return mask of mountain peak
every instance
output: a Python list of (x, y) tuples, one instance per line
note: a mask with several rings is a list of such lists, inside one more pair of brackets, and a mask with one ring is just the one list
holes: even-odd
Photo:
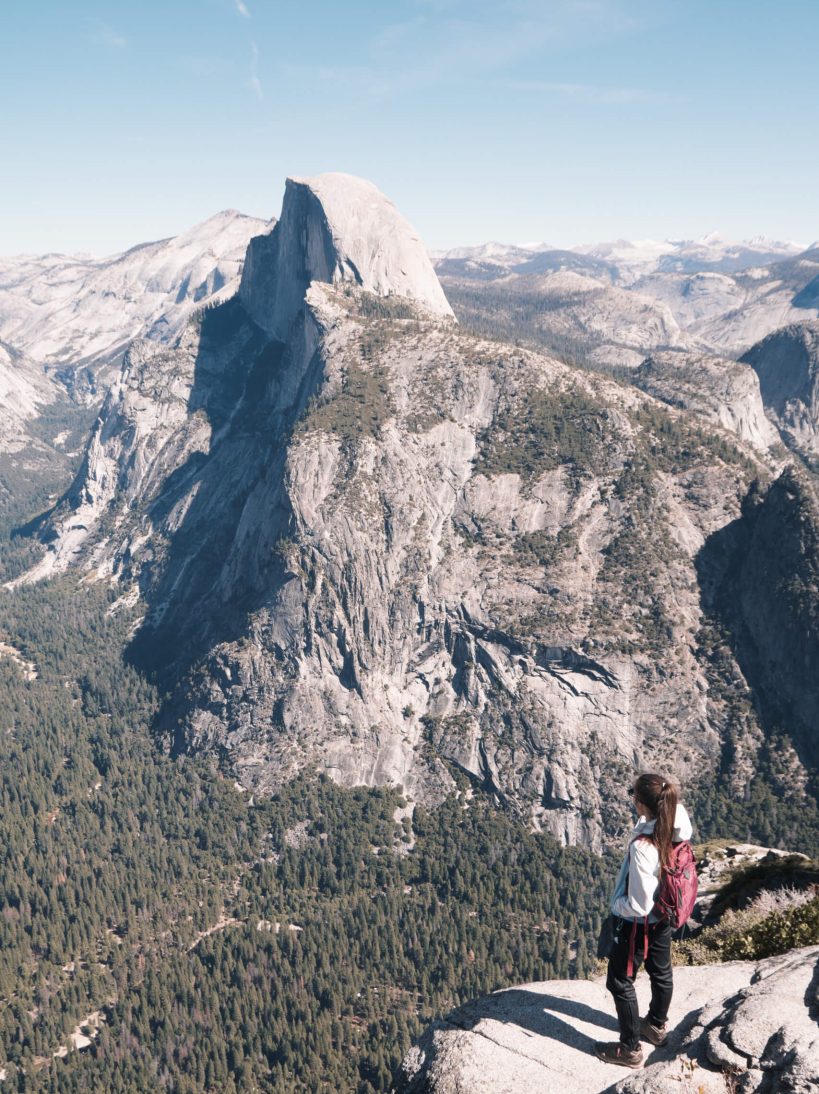
[(419, 235), (375, 185), (363, 179), (340, 173), (327, 173), (311, 178), (287, 178), (280, 222), (270, 234), (252, 240), (247, 253), (241, 291), (242, 299), (255, 321), (275, 337), (283, 340), (312, 280), (333, 284), (350, 283), (381, 296), (401, 296), (414, 300), (430, 312), (449, 318), (453, 315)]

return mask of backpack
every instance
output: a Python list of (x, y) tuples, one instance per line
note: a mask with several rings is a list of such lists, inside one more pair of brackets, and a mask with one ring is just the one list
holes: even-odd
[[(683, 927), (691, 915), (697, 898), (698, 884), (695, 859), (691, 845), (688, 841), (682, 841), (671, 845), (668, 866), (661, 870), (659, 888), (652, 911), (656, 916), (669, 922), (673, 930)], [(649, 839), (645, 836), (637, 838)]]
[[(651, 913), (668, 922), (674, 931), (685, 925), (693, 910), (697, 895), (698, 883), (695, 860), (692, 848), (688, 841), (681, 841), (671, 846), (667, 869), (661, 869), (659, 887)], [(635, 945), (638, 920), (634, 920), (630, 936), (627, 966), (627, 977), (633, 978), (635, 970)], [(645, 916), (643, 935), (644, 960), (649, 956), (649, 919)], [(638, 836), (637, 838), (653, 843), (651, 836)]]

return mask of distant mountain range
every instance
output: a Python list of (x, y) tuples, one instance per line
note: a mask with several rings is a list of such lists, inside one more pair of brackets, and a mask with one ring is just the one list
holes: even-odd
[(728, 240), (717, 233), (712, 233), (695, 240), (633, 241), (624, 239), (565, 248), (556, 248), (546, 243), (519, 245), (491, 242), (476, 246), (430, 252), (436, 267), (445, 262), (491, 263), (511, 269), (538, 262), (538, 256), (560, 253), (577, 255), (599, 260), (613, 270), (622, 281), (659, 272), (705, 272), (736, 273), (749, 268), (767, 265), (812, 249), (797, 243), (771, 240), (761, 236), (745, 241)]
[(453, 303), (473, 322), (500, 315), (502, 332), (512, 326), (542, 344), (567, 351), (587, 363), (613, 367), (635, 367), (648, 351), (669, 348), (699, 350), (731, 356), (739, 355), (768, 334), (785, 325), (819, 317), (819, 249), (761, 239), (735, 243), (709, 235), (700, 240), (661, 243), (620, 241), (566, 249), (505, 247), (496, 243), (436, 255), (436, 269)]

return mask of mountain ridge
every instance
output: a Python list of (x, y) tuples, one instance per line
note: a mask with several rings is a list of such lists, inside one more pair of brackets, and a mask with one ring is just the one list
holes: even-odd
[(235, 286), (249, 238), (268, 227), (268, 223), (233, 211), (222, 211), (170, 239), (140, 243), (123, 252), (99, 258), (56, 255), (0, 258), (0, 336), (43, 363), (53, 366), (92, 363), (114, 357), (139, 333), (160, 340), (173, 336), (198, 304), (215, 293)]
[[(354, 248), (337, 234), (330, 240), (307, 195), (294, 186), (289, 212), (271, 233), (253, 240), (239, 295), (200, 314), (170, 348), (135, 343), (109, 397), (74, 489), (49, 523), (47, 559), (29, 578), (71, 566), (121, 585), (124, 597), (143, 599), (147, 611), (131, 653), (138, 663), (164, 671), (171, 691), (157, 728), (173, 752), (211, 750), (253, 792), (270, 793), (285, 779), (316, 763), (344, 785), (398, 783), (421, 801), (434, 802), (451, 790), (457, 768), (564, 841), (602, 845), (610, 838), (603, 805), (635, 755), (651, 766), (667, 763), (679, 738), (689, 742), (689, 777), (715, 766), (731, 733), (755, 740), (761, 728), (731, 727), (732, 712), (708, 703), (708, 667), (697, 647), (702, 621), (697, 558), (728, 521), (741, 519), (741, 504), (754, 478), (772, 474), (767, 458), (715, 423), (705, 426), (639, 392), (530, 351), (477, 339), (385, 279), (381, 295), (367, 291), (366, 271), (335, 268)], [(738, 752), (737, 779), (747, 779), (746, 750)]]

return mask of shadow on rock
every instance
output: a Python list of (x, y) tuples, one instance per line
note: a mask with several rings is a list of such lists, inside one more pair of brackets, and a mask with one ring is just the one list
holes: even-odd
[[(537, 1036), (552, 1039), (585, 1053), (590, 1053), (596, 1040), (605, 1039), (618, 1031), (616, 1017), (574, 999), (519, 989), (511, 989), (463, 1006), (446, 1017), (446, 1023), (464, 1030), (472, 1030), (484, 1019), (510, 1024)], [(575, 1023), (595, 1027), (597, 1033), (585, 1032), (566, 1019), (573, 1019)]]
[[(252, 322), (237, 297), (204, 313), (188, 408), (189, 422), (203, 415), (211, 426), (208, 451), (194, 451), (181, 463), (174, 464), (152, 498), (149, 511), (153, 525), (161, 529), (139, 574), (142, 595), (150, 610), (128, 649), (129, 660), (155, 679), (164, 690), (171, 690), (216, 646), (246, 637), (253, 612), (273, 604), (290, 576), (278, 546), (289, 534), (292, 514), (284, 479), (288, 440), (321, 373), (320, 362), (309, 358), (303, 363), (290, 347), (272, 340)], [(158, 717), (158, 726), (177, 724), (173, 694)], [(167, 447), (182, 446), (185, 434), (181, 430)], [(173, 742), (172, 751), (184, 749), (184, 742)]]

